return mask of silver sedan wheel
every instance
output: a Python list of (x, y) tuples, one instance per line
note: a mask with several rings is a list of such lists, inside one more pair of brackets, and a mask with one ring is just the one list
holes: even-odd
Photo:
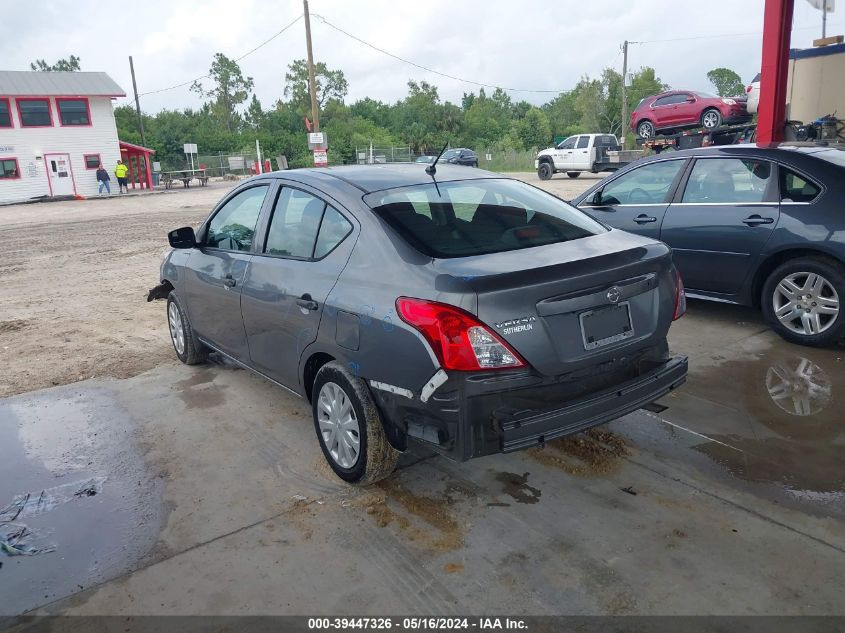
[(322, 387), (318, 396), (318, 423), (321, 435), (326, 448), (334, 461), (341, 467), (347, 469), (352, 468), (358, 460), (360, 452), (360, 428), (351, 400), (343, 389), (335, 383), (327, 382)]
[(173, 301), (168, 307), (168, 321), (171, 338), (174, 346), (178, 354), (182, 355), (185, 351), (185, 335), (181, 315), (177, 306)]
[(776, 318), (787, 328), (796, 334), (808, 336), (820, 334), (832, 327), (839, 315), (839, 297), (833, 285), (820, 274), (807, 272), (796, 272), (785, 277), (775, 288), (773, 296), (773, 308)]
[(718, 125), (719, 121), (719, 116), (716, 112), (710, 111), (703, 116), (702, 122), (705, 128), (714, 128)]

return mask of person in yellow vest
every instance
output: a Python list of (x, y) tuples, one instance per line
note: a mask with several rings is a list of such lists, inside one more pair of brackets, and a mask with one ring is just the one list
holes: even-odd
[(128, 171), (128, 167), (119, 160), (118, 159), (115, 171), (115, 175), (118, 182), (119, 188), (119, 193), (128, 193), (127, 177)]

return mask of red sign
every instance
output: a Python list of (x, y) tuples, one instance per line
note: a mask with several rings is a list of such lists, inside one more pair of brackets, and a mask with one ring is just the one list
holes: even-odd
[(305, 126), (310, 133), (312, 129), (312, 125), (311, 122), (308, 118), (307, 116), (305, 117), (304, 118)]
[(313, 151), (314, 161), (314, 165), (318, 167), (323, 167), (328, 166), (327, 151), (324, 149), (317, 149)]

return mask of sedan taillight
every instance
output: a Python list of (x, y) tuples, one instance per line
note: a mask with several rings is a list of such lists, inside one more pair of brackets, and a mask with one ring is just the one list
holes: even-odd
[(673, 316), (673, 321), (679, 319), (685, 314), (687, 305), (684, 285), (680, 273), (675, 269), (676, 285), (676, 291), (675, 304)]
[(415, 328), (425, 337), (444, 369), (472, 371), (523, 367), (525, 363), (517, 353), (486, 326), (469, 313), (454, 306), (415, 298), (399, 297), (396, 302), (397, 311), (402, 320)]

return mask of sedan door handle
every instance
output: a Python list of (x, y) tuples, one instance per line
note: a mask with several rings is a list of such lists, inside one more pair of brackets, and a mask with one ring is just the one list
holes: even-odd
[(773, 218), (765, 217), (759, 216), (761, 215), (754, 214), (743, 220), (743, 224), (744, 223), (749, 226), (757, 226), (765, 224), (771, 224), (775, 221)]
[(648, 216), (644, 214), (635, 217), (634, 222), (641, 224), (649, 223), (658, 221), (656, 217)]
[(225, 275), (222, 280), (225, 287), (234, 287), (236, 284), (236, 282), (232, 275)]
[(312, 299), (310, 295), (306, 293), (296, 300), (296, 304), (300, 307), (304, 309), (312, 311), (316, 311), (319, 307), (317, 302)]

